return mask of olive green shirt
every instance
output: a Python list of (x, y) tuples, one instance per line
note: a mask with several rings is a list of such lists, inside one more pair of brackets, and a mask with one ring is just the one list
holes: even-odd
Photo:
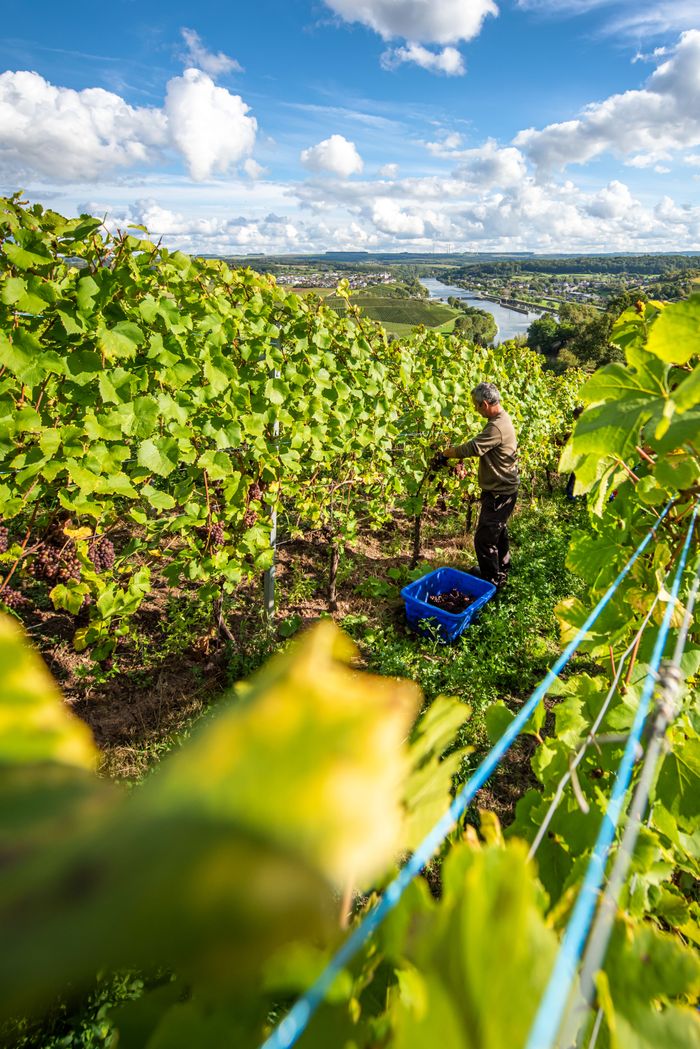
[(463, 445), (454, 447), (452, 456), (456, 458), (479, 457), (478, 480), (482, 491), (493, 492), (501, 494), (514, 494), (518, 489), (520, 480), (517, 464), (517, 440), (511, 418), (502, 408), (497, 414), (490, 418), (481, 433)]

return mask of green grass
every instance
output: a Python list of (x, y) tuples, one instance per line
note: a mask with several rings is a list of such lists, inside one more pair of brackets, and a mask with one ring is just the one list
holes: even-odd
[[(483, 711), (498, 698), (517, 708), (539, 682), (560, 651), (558, 627), (554, 611), (557, 602), (582, 588), (565, 567), (565, 558), (572, 527), (583, 526), (581, 507), (568, 504), (559, 495), (521, 508), (510, 524), (513, 565), (507, 589), (487, 606), (477, 622), (469, 626), (458, 642), (448, 645), (416, 637), (378, 607), (376, 616), (350, 616), (341, 624), (357, 641), (369, 670), (387, 676), (408, 677), (420, 685), (428, 703), (441, 693), (457, 697), (471, 707), (472, 717), (465, 727), (465, 742), (478, 746), (484, 743)], [(439, 546), (425, 571), (446, 564), (465, 569), (475, 562), (471, 550), (440, 552)], [(427, 545), (446, 541), (447, 535), (427, 535)]]
[(285, 285), (284, 287), (287, 292), (290, 292), (302, 297), (313, 294), (320, 298), (327, 298), (335, 294), (335, 289), (330, 287), (305, 287), (289, 286)]
[(404, 323), (387, 323), (382, 324), (388, 334), (394, 335), (402, 337), (411, 335), (415, 329), (415, 325)]
[[(409, 335), (416, 326), (422, 326), (446, 333), (452, 332), (456, 320), (461, 312), (445, 304), (408, 296), (405, 286), (398, 284), (379, 284), (353, 292), (351, 298), (354, 305), (358, 306), (367, 317), (382, 324), (388, 333), (399, 335)], [(314, 294), (324, 299), (326, 305), (343, 315), (347, 312), (344, 299), (335, 294), (335, 289), (326, 287), (310, 288), (292, 287), (288, 290), (300, 295)]]
[[(461, 314), (448, 306), (418, 299), (394, 299), (359, 295), (353, 297), (353, 301), (362, 311), (364, 315), (383, 324), (388, 331), (406, 333), (420, 325), (431, 328), (441, 328), (447, 325), (453, 326), (456, 318)], [(326, 304), (342, 315), (346, 312), (345, 304), (338, 296), (326, 298)]]

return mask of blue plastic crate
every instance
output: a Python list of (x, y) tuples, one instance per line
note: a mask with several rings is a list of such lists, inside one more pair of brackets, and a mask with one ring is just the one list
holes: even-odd
[[(428, 636), (436, 631), (444, 642), (455, 641), (497, 590), (492, 583), (459, 570), (447, 567), (441, 567), (430, 572), (404, 587), (400, 592), (405, 604), (407, 622), (412, 629)], [(428, 603), (428, 597), (450, 592), (453, 588), (476, 599), (463, 613), (453, 614)]]

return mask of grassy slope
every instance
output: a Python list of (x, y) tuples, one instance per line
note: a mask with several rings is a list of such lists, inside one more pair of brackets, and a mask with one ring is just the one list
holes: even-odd
[[(455, 319), (459, 316), (459, 312), (447, 306), (418, 299), (392, 300), (364, 296), (354, 300), (366, 316), (381, 323), (387, 331), (397, 334), (409, 333), (413, 328), (422, 325), (429, 328), (436, 328), (448, 325), (452, 327)], [(345, 311), (342, 301), (334, 298), (327, 298), (326, 303), (341, 314)]]
[[(407, 296), (400, 286), (390, 285), (378, 285), (352, 293), (352, 302), (356, 305), (371, 319), (380, 322), (389, 333), (400, 335), (408, 334), (417, 326), (421, 325), (447, 332), (451, 331), (460, 312), (444, 304)], [(324, 298), (325, 304), (342, 314), (346, 312), (345, 301), (333, 293), (333, 289), (321, 288), (313, 289), (289, 289), (302, 294), (308, 294), (312, 292)]]

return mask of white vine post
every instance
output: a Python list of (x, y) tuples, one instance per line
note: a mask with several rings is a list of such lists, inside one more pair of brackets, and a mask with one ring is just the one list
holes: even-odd
[[(275, 614), (275, 586), (276, 564), (277, 522), (277, 508), (273, 506), (270, 512), (270, 542), (273, 552), (273, 561), (271, 566), (264, 574), (264, 611), (268, 618), (273, 618)], [(272, 432), (272, 436), (277, 442), (279, 437), (279, 420), (274, 420)], [(280, 378), (281, 372), (276, 368), (272, 373), (272, 378)]]

